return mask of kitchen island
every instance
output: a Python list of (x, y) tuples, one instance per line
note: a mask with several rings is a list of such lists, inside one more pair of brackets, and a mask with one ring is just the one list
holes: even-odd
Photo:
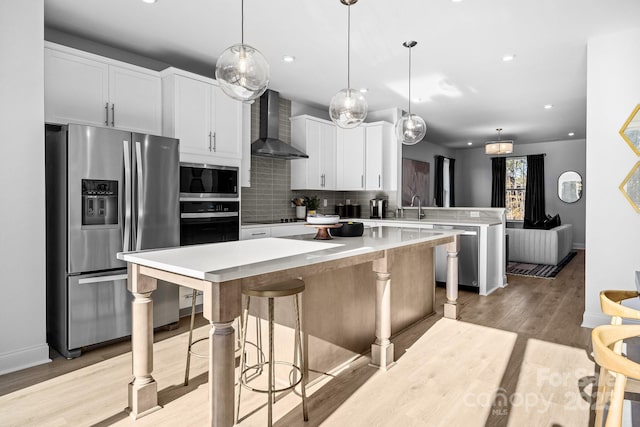
[[(129, 402), (128, 411), (132, 417), (137, 418), (158, 410), (157, 384), (153, 378), (153, 293), (159, 279), (203, 292), (203, 315), (212, 325), (209, 334), (209, 368), (210, 424), (216, 426), (232, 426), (234, 421), (234, 406), (235, 344), (233, 322), (241, 313), (241, 288), (253, 287), (298, 277), (316, 284), (311, 287), (318, 295), (331, 293), (333, 288), (323, 285), (333, 283), (343, 274), (339, 284), (345, 288), (361, 283), (375, 290), (373, 320), (370, 325), (357, 323), (359, 329), (367, 328), (375, 333), (371, 348), (371, 363), (385, 370), (394, 364), (394, 347), (390, 339), (392, 332), (392, 309), (402, 311), (403, 301), (396, 301), (392, 307), (392, 279), (432, 296), (434, 291), (433, 247), (446, 244), (448, 255), (447, 300), (444, 309), (445, 317), (457, 319), (457, 267), (458, 237), (456, 231), (438, 231), (397, 227), (373, 227), (366, 229), (362, 237), (336, 238), (330, 241), (316, 241), (310, 236), (262, 239), (118, 254), (118, 258), (128, 262), (129, 276), (128, 287), (135, 297), (132, 306), (132, 331), (133, 381), (128, 385)], [(332, 333), (340, 336), (338, 328), (325, 332), (328, 339)], [(411, 295), (405, 293), (404, 301), (410, 305)]]

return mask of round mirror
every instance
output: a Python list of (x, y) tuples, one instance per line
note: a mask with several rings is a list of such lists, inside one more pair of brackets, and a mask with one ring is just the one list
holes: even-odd
[(558, 197), (563, 201), (567, 203), (573, 203), (579, 200), (582, 194), (582, 178), (580, 174), (574, 171), (566, 171), (559, 176), (558, 181)]

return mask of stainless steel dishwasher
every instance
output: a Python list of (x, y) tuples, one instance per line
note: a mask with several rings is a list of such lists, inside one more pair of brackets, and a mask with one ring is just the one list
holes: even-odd
[[(460, 249), (458, 255), (458, 262), (459, 268), (458, 277), (459, 285), (479, 288), (478, 279), (479, 273), (478, 269), (479, 241), (478, 237), (479, 233), (479, 227), (475, 226), (434, 225), (434, 230), (441, 229), (454, 229), (464, 231), (460, 236)], [(436, 282), (446, 282), (447, 272), (447, 253), (444, 246), (436, 246)]]

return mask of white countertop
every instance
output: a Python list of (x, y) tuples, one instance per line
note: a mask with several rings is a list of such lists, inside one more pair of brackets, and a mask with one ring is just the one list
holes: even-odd
[(418, 243), (427, 242), (458, 234), (454, 231), (395, 227), (366, 228), (362, 237), (336, 237), (328, 241), (313, 240), (313, 235), (304, 235), (287, 238), (269, 238), (228, 242), (135, 252), (118, 253), (118, 259), (199, 279), (215, 282), (221, 282), (335, 260)]

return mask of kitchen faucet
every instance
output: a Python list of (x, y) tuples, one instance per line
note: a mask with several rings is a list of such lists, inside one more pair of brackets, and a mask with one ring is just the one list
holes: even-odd
[(417, 194), (413, 196), (411, 200), (411, 206), (414, 207), (414, 202), (417, 197), (418, 200), (418, 219), (420, 220), (423, 216), (423, 214), (421, 210), (421, 199)]

